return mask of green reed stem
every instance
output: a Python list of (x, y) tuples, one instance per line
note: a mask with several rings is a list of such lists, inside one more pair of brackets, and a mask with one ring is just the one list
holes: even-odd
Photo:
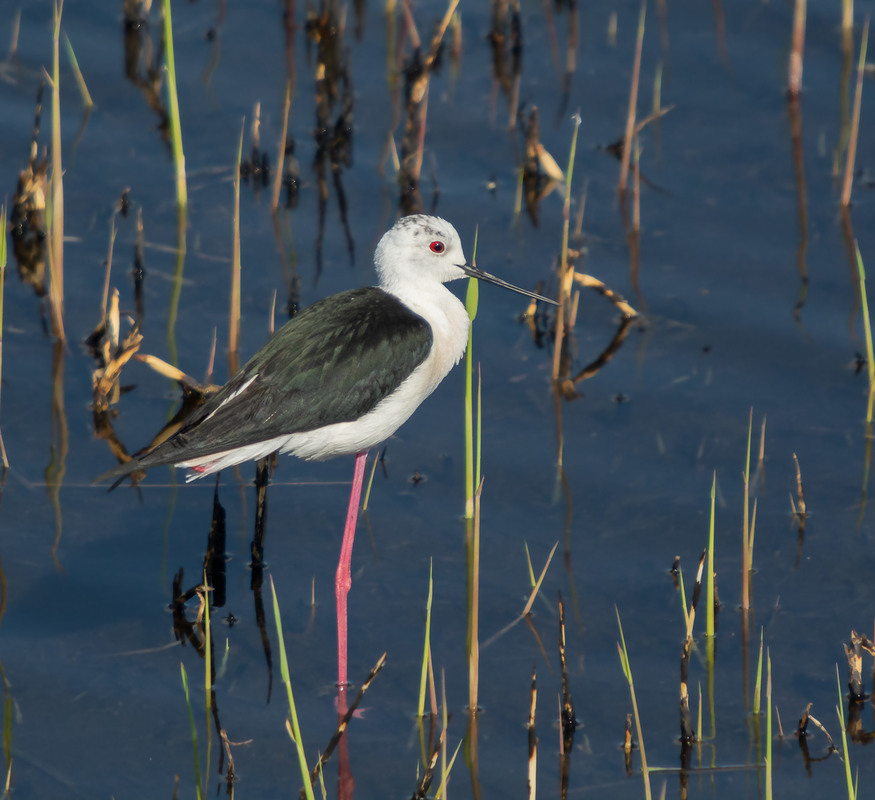
[(177, 88), (173, 39), (171, 9), (171, 0), (162, 0), (162, 5), (164, 25), (165, 57), (167, 72), (167, 85), (171, 141), (176, 173), (176, 189), (178, 206), (182, 209), (187, 208), (187, 190), (184, 153), (183, 147)]
[[(477, 314), (479, 295), (479, 282), (474, 278), (469, 278), (466, 296), (466, 308), (469, 318), (468, 344), (466, 351), (466, 375), (464, 408), (465, 412), (465, 447), (466, 481), (465, 486), (466, 498), (464, 519), (472, 519), (474, 512), (474, 493), (476, 484), (475, 480), (473, 423), (473, 324)], [(476, 264), (476, 253), (478, 229), (475, 229), (474, 255), (471, 262)], [(478, 455), (478, 474), (479, 472), (479, 453)]]

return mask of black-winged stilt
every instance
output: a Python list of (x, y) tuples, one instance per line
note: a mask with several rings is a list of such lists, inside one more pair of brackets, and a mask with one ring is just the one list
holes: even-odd
[(355, 469), (335, 584), (338, 631), (338, 683), (341, 689), (347, 685), (347, 595), (351, 584), (350, 563), (367, 451), (390, 437), (436, 387), (465, 353), (470, 322), (464, 305), (442, 284), (468, 275), (543, 301), (555, 302), (512, 285), (467, 264), (458, 233), (450, 223), (434, 216), (414, 215), (401, 218), (379, 241), (374, 258), (380, 286), (350, 290), (324, 299), (301, 311), (272, 337), (222, 389), (205, 403), (178, 433), (150, 451), (97, 478), (121, 480), (134, 471), (165, 464), (188, 468), (188, 481), (246, 461), (262, 458), (278, 450), (312, 461), (356, 453)]

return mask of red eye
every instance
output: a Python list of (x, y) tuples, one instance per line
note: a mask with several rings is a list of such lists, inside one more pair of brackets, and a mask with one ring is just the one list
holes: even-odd
[(441, 240), (437, 240), (431, 242), (429, 246), (432, 252), (439, 254), (445, 252), (445, 245)]

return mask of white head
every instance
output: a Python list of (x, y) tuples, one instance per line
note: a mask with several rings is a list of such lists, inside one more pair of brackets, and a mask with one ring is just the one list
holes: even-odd
[(382, 237), (375, 251), (375, 264), (381, 287), (390, 291), (402, 284), (413, 282), (422, 284), (434, 281), (441, 283), (465, 277), (466, 260), (459, 235), (450, 223), (438, 217), (423, 215), (402, 216)]
[(404, 287), (420, 289), (431, 283), (443, 283), (468, 276), (492, 283), (555, 305), (555, 301), (514, 286), (467, 263), (458, 233), (450, 223), (438, 217), (420, 214), (402, 217), (382, 237), (375, 251), (375, 264), (381, 288), (399, 297), (404, 291)]

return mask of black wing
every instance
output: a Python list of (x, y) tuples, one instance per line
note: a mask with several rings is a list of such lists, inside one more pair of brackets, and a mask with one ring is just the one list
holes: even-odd
[(348, 291), (325, 299), (305, 309), (285, 325), (211, 398), (179, 432), (150, 452), (103, 475), (98, 480), (123, 476), (136, 470), (214, 454), (277, 437), (359, 418), (392, 393), (427, 356), (432, 346), (432, 332), (425, 320), (382, 289), (371, 287)]

